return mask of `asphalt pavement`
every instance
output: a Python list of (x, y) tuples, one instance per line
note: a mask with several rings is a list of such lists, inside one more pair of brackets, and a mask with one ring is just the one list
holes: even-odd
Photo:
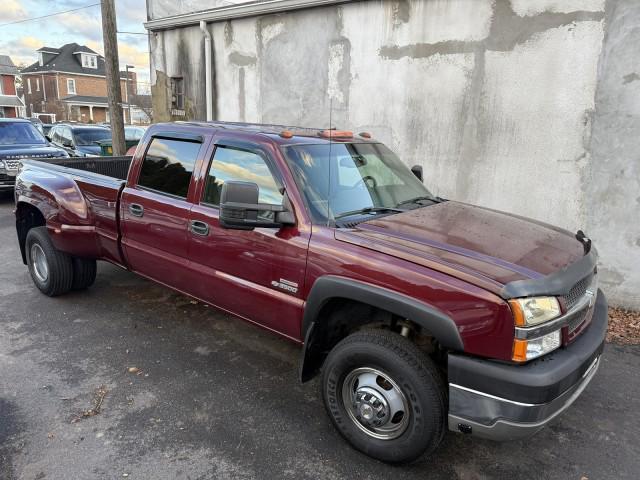
[(530, 440), (499, 444), (448, 432), (438, 453), (407, 466), (390, 466), (373, 460), (350, 448), (334, 429), (324, 411), (317, 381), (302, 385), (297, 381), (298, 347), (267, 332), (113, 266), (100, 263), (98, 279), (91, 289), (53, 299), (44, 296), (34, 287), (18, 252), (11, 198), (0, 199), (0, 479), (122, 479), (452, 479), (640, 479), (640, 347), (607, 345), (599, 373), (568, 412)]

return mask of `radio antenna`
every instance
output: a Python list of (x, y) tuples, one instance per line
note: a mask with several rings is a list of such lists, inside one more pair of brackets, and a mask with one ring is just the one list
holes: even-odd
[(331, 198), (331, 188), (332, 180), (331, 176), (332, 152), (332, 132), (333, 128), (332, 119), (332, 107), (333, 97), (329, 94), (330, 105), (329, 118), (329, 144), (328, 167), (328, 178), (327, 201), (327, 227), (330, 227), (333, 219), (333, 213), (330, 206)]

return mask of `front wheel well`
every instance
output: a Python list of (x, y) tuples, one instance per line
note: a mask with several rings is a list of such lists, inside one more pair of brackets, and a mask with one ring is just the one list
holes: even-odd
[(325, 303), (318, 313), (317, 318), (322, 319), (322, 323), (314, 323), (307, 333), (301, 368), (301, 378), (303, 382), (311, 379), (318, 373), (328, 354), (342, 339), (355, 332), (365, 329), (377, 329), (391, 331), (406, 337), (426, 354), (432, 357), (436, 363), (442, 364), (441, 360), (445, 358), (443, 349), (433, 335), (428, 330), (409, 318), (405, 318), (387, 310), (362, 302), (345, 298), (332, 298)]
[(23, 262), (26, 265), (26, 260), (25, 243), (28, 232), (33, 228), (41, 226), (46, 226), (46, 221), (42, 213), (35, 206), (22, 202), (16, 206), (16, 229)]

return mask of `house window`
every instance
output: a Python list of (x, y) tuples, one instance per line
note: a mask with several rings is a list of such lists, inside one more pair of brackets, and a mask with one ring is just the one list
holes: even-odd
[(91, 68), (96, 69), (97, 67), (96, 55), (81, 54), (82, 64), (82, 66), (86, 68)]
[(67, 90), (68, 94), (76, 94), (76, 90), (75, 79), (67, 79)]
[(171, 77), (172, 101), (172, 108), (180, 110), (184, 109), (184, 83), (182, 77)]
[(39, 78), (36, 78), (36, 91), (40, 92), (40, 87)]
[(30, 94), (32, 93), (31, 80), (29, 77), (27, 80), (28, 93)]

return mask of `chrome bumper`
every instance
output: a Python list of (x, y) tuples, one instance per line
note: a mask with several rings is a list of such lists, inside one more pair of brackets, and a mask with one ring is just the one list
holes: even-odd
[(488, 424), (480, 423), (477, 418), (473, 420), (450, 414), (448, 418), (449, 429), (453, 431), (469, 432), (478, 437), (501, 441), (514, 440), (526, 438), (536, 433), (548, 423), (565, 411), (580, 395), (595, 375), (600, 363), (600, 357), (598, 357), (584, 375), (582, 381), (554, 400), (543, 404), (531, 404), (513, 401), (493, 396), (456, 385), (450, 384), (449, 389), (450, 398), (454, 395), (457, 403), (463, 403), (473, 405), (473, 410), (489, 412), (489, 417), (494, 417), (494, 421)]

